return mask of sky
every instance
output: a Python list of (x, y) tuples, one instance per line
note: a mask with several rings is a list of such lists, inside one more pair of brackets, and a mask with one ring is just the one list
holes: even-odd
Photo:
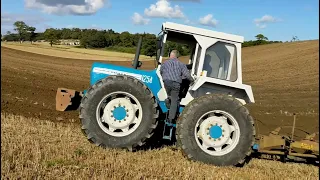
[(165, 22), (173, 22), (221, 32), (229, 33), (244, 36), (246, 41), (255, 39), (255, 35), (261, 33), (271, 40), (290, 41), (293, 36), (297, 36), (299, 40), (306, 40), (319, 39), (319, 0), (218, 0), (110, 0), (1, 0), (1, 33), (4, 34), (8, 31), (14, 32), (13, 27), (13, 23), (18, 20), (22, 20), (27, 24), (36, 27), (38, 32), (42, 32), (47, 28), (70, 28), (74, 27), (83, 28), (112, 29), (117, 32), (127, 31), (131, 33), (144, 33), (142, 32), (157, 34), (161, 31), (161, 25)]

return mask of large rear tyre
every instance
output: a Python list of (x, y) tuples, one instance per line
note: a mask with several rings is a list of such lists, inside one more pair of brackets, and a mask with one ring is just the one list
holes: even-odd
[(238, 100), (226, 95), (209, 94), (194, 100), (186, 106), (182, 114), (177, 121), (177, 130), (176, 135), (177, 141), (177, 145), (182, 148), (182, 151), (187, 158), (191, 160), (200, 161), (218, 166), (242, 166), (250, 156), (254, 142), (255, 135), (254, 122), (248, 111)]
[(87, 92), (82, 99), (80, 107), (80, 118), (82, 125), (82, 130), (87, 137), (89, 141), (97, 145), (106, 148), (125, 148), (132, 151), (137, 147), (145, 144), (146, 142), (152, 135), (157, 126), (157, 122), (156, 120), (158, 116), (157, 104), (154, 96), (150, 90), (141, 82), (133, 77), (122, 75), (118, 75), (116, 76), (110, 76), (95, 83)]

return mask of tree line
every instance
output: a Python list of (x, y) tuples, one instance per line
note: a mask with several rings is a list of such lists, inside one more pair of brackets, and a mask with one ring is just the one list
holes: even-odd
[[(60, 40), (68, 40), (68, 39), (80, 41), (80, 48), (102, 48), (108, 50), (131, 53), (135, 53), (137, 44), (140, 36), (144, 37), (143, 38), (141, 52), (141, 54), (149, 56), (155, 56), (156, 52), (156, 35), (148, 33), (140, 33), (132, 34), (127, 31), (120, 33), (116, 32), (111, 29), (105, 30), (90, 29), (70, 28), (61, 28), (63, 29), (49, 28), (42, 32), (35, 33), (36, 28), (28, 25), (22, 21), (18, 21), (13, 24), (15, 28), (16, 34), (9, 31), (2, 38), (2, 40), (7, 41), (20, 41), (21, 44), (24, 41), (29, 41), (31, 42), (44, 40), (50, 43), (51, 46), (60, 43)], [(171, 42), (167, 42), (165, 50), (165, 55), (167, 55), (170, 50), (175, 49), (179, 51), (182, 56), (190, 54), (190, 48), (186, 45), (182, 45), (177, 43)], [(255, 46), (258, 45), (274, 43), (281, 43), (281, 41), (269, 41), (268, 38), (261, 34), (259, 34), (256, 36), (256, 40), (246, 41), (243, 43), (243, 47)]]
[(267, 44), (278, 43), (282, 43), (282, 41), (269, 41), (267, 37), (266, 38), (263, 34), (259, 34), (255, 36), (256, 40), (245, 41), (242, 45), (242, 47), (247, 47), (261, 45)]

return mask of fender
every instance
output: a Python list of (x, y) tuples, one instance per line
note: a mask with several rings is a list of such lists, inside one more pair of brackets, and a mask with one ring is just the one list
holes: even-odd
[(98, 81), (111, 75), (124, 75), (131, 76), (143, 82), (151, 91), (154, 95), (161, 109), (164, 113), (168, 111), (167, 106), (166, 108), (165, 103), (163, 100), (159, 99), (158, 94), (162, 88), (156, 69), (152, 70), (142, 70), (121, 66), (115, 65), (96, 62), (95, 61), (92, 66), (90, 74), (90, 84), (91, 86), (95, 84)]

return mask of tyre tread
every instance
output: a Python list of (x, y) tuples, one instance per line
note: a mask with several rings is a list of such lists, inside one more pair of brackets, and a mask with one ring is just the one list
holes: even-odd
[[(247, 128), (251, 128), (252, 132), (251, 145), (254, 145), (256, 133), (254, 126), (254, 121), (247, 108), (239, 101), (231, 96), (229, 96), (222, 94), (208, 94), (210, 95), (205, 95), (198, 98), (192, 101), (185, 107), (183, 112), (182, 115), (178, 118), (177, 123), (176, 140), (177, 138), (177, 146), (181, 148), (182, 149), (182, 153), (184, 157), (192, 161), (196, 161), (195, 157), (194, 157), (189, 153), (189, 149), (183, 144), (183, 140), (184, 138), (181, 132), (184, 131), (184, 124), (187, 120), (187, 115), (190, 114), (190, 111), (199, 105), (203, 103), (209, 98), (215, 98), (215, 103), (226, 103), (227, 101), (231, 103), (236, 107), (238, 107), (232, 111), (240, 110), (244, 116), (245, 116), (247, 121), (250, 122), (251, 126)], [(237, 164), (233, 164), (236, 166), (242, 166), (246, 161), (246, 159), (250, 157), (252, 152), (252, 148), (250, 146), (242, 156), (238, 156)]]
[(86, 136), (89, 141), (97, 146), (99, 146), (104, 148), (107, 146), (98, 140), (97, 140), (93, 134), (95, 132), (88, 132), (88, 128), (89, 124), (82, 113), (88, 98), (89, 98), (93, 95), (97, 88), (101, 87), (101, 86), (110, 84), (114, 83), (118, 81), (130, 80), (131, 82), (135, 83), (137, 87), (141, 87), (144, 89), (144, 93), (147, 94), (150, 100), (154, 104), (152, 105), (153, 111), (153, 118), (149, 120), (153, 122), (151, 124), (149, 127), (148, 133), (141, 139), (131, 143), (128, 147), (123, 147), (121, 148), (125, 148), (130, 151), (134, 151), (138, 146), (143, 146), (152, 136), (158, 124), (157, 119), (159, 116), (158, 104), (157, 103), (154, 95), (153, 94), (146, 85), (139, 80), (133, 77), (124, 75), (112, 75), (98, 81), (92, 86), (89, 88), (87, 92), (83, 97), (81, 101), (80, 108), (80, 112), (79, 117), (82, 124), (82, 131)]

